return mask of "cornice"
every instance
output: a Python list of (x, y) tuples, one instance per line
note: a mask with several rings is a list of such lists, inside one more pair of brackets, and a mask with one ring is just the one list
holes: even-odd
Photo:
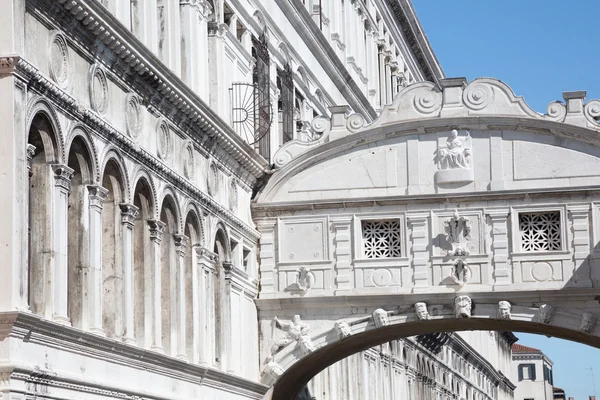
[(191, 197), (202, 205), (206, 209), (228, 222), (233, 226), (252, 238), (257, 239), (261, 236), (256, 230), (241, 220), (232, 212), (201, 191), (188, 180), (173, 170), (152, 154), (136, 145), (133, 141), (91, 110), (85, 108), (73, 97), (60, 88), (53, 82), (42, 75), (38, 69), (25, 59), (18, 56), (13, 56), (13, 73), (28, 84), (30, 89), (48, 98), (68, 115), (75, 119), (82, 121), (92, 128), (94, 132), (105, 140), (114, 143), (121, 150), (135, 161), (149, 167), (152, 172), (174, 186), (181, 192)]
[[(11, 337), (22, 339), (26, 337), (27, 341), (72, 352), (141, 370), (172, 377), (176, 379), (193, 383), (222, 389), (234, 393), (256, 399), (261, 399), (267, 388), (262, 384), (211, 368), (188, 363), (175, 358), (86, 332), (49, 321), (32, 314), (16, 312), (2, 312), (0, 316), (0, 326), (9, 333)], [(50, 383), (62, 386), (75, 384), (80, 385), (84, 383), (77, 376), (77, 381), (71, 377), (53, 376)], [(15, 371), (27, 375), (27, 379), (32, 379), (30, 373), (35, 372), (19, 366)], [(97, 385), (88, 386), (87, 391), (97, 392)], [(116, 391), (108, 387), (109, 392)], [(106, 384), (101, 386), (106, 389)]]
[(176, 124), (181, 127), (195, 140), (203, 141), (199, 134), (201, 132), (214, 140), (219, 147), (257, 178), (262, 175), (268, 164), (251, 146), (246, 143), (206, 104), (153, 54), (128, 30), (98, 2), (78, 0), (58, 0), (54, 3), (47, 0), (35, 0), (35, 8), (53, 22), (66, 17), (71, 24), (61, 23), (57, 24), (62, 28), (68, 27), (71, 40), (81, 41), (84, 47), (92, 52), (117, 74), (121, 74), (129, 79), (129, 83), (139, 91), (147, 102), (158, 109), (165, 115), (170, 115)]

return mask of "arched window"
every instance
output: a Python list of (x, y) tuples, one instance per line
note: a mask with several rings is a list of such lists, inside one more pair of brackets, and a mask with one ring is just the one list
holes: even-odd
[(109, 191), (103, 204), (102, 219), (102, 323), (106, 336), (110, 338), (122, 339), (125, 334), (125, 328), (123, 316), (123, 311), (125, 306), (124, 299), (124, 278), (121, 213), (119, 204), (124, 202), (124, 194), (123, 175), (119, 166), (113, 159), (106, 164), (102, 177), (102, 186)]
[(194, 272), (197, 268), (197, 253), (195, 249), (201, 246), (202, 243), (199, 217), (194, 211), (190, 211), (186, 218), (184, 228), (184, 234), (189, 240), (188, 249), (185, 254), (185, 308), (186, 312), (185, 316), (186, 326), (186, 350), (188, 359), (196, 362), (200, 344), (199, 331), (199, 323), (200, 319), (198, 314), (201, 308), (196, 302), (203, 302), (206, 300), (197, 298), (198, 289), (196, 286), (200, 280)]
[(28, 244), (28, 280), (28, 302), (32, 312), (50, 319), (52, 312), (51, 308), (46, 306), (52, 301), (52, 285), (53, 280), (51, 267), (53, 250), (52, 235), (52, 212), (54, 185), (53, 172), (50, 164), (56, 161), (56, 136), (47, 117), (40, 113), (34, 118), (30, 128), (28, 137), (29, 187), (29, 221)]
[(133, 270), (134, 292), (133, 296), (134, 308), (134, 335), (138, 346), (148, 348), (151, 344), (151, 336), (150, 332), (152, 325), (152, 302), (147, 299), (146, 293), (152, 290), (152, 284), (153, 264), (151, 247), (150, 232), (148, 225), (148, 221), (154, 218), (154, 204), (151, 186), (145, 178), (140, 178), (137, 182), (134, 192), (133, 199), (134, 206), (138, 208), (138, 212), (134, 224), (133, 237)]
[(68, 166), (73, 170), (73, 174), (70, 185), (70, 192), (68, 200), (68, 281), (68, 315), (73, 326), (82, 329), (89, 329), (91, 323), (89, 309), (90, 301), (93, 301), (87, 289), (91, 286), (85, 278), (92, 279), (90, 268), (89, 241), (90, 203), (89, 194), (86, 186), (92, 184), (91, 155), (85, 142), (79, 135), (73, 139), (68, 156)]
[(174, 235), (178, 233), (178, 216), (175, 201), (169, 194), (164, 198), (160, 216), (160, 221), (165, 224), (161, 242), (161, 309), (162, 343), (165, 353), (169, 355), (176, 355), (177, 350), (176, 335), (178, 323), (177, 318), (178, 314), (177, 305), (177, 262), (175, 250), (175, 239)]

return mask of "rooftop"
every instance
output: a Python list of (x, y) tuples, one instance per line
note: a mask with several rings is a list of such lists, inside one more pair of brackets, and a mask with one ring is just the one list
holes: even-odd
[(512, 352), (515, 353), (532, 353), (543, 354), (541, 350), (535, 348), (522, 345), (518, 344), (513, 344), (512, 347)]

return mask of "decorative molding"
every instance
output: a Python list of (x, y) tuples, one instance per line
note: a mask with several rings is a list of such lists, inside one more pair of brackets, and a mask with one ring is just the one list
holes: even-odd
[(184, 142), (182, 156), (182, 162), (183, 174), (188, 180), (192, 181), (194, 177), (195, 173), (195, 169), (196, 163), (194, 146), (192, 140), (187, 140), (189, 141)]
[(168, 122), (164, 118), (160, 118), (157, 122), (156, 127), (157, 153), (158, 157), (162, 160), (165, 161), (169, 160), (172, 153), (173, 144), (173, 140), (171, 131)]

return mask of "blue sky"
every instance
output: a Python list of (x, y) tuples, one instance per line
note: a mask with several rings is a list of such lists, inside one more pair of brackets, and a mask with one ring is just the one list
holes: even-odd
[[(600, 63), (598, 19), (600, 15), (600, 0), (576, 0), (567, 2), (556, 0), (412, 0), (417, 14), (447, 77), (466, 77), (469, 81), (477, 77), (485, 76), (497, 78), (505, 82), (536, 111), (544, 112), (551, 101), (562, 100), (562, 91), (587, 90), (587, 99), (600, 98)], [(554, 361), (555, 385), (564, 389), (577, 400), (587, 400), (593, 393), (592, 375), (586, 368), (594, 367), (597, 395), (600, 394), (600, 350), (576, 343), (542, 336), (516, 333), (520, 339), (519, 343), (541, 349)]]

